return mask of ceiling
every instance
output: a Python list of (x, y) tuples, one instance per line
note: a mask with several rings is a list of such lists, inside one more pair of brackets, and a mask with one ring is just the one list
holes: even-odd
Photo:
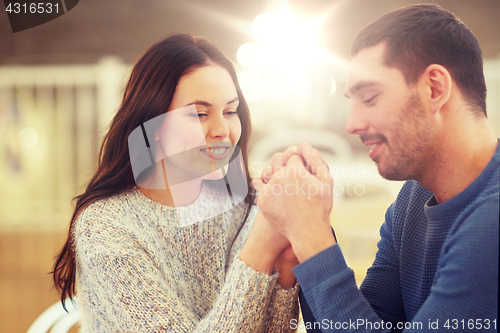
[[(17, 33), (12, 33), (5, 10), (0, 12), (0, 64), (48, 64), (93, 63), (106, 54), (120, 56), (127, 63), (133, 62), (148, 48), (157, 41), (170, 34), (180, 32), (202, 35), (209, 38), (225, 51), (230, 57), (234, 57), (237, 49), (241, 44), (253, 41), (252, 36), (245, 27), (250, 27), (255, 16), (269, 9), (272, 4), (267, 0), (186, 0), (182, 1), (160, 0), (81, 0), (76, 7), (64, 15), (48, 23)], [(348, 59), (350, 46), (358, 30), (385, 12), (418, 1), (399, 0), (288, 0), (290, 7), (296, 12), (309, 17), (325, 15), (325, 19), (320, 31), (320, 37), (324, 48), (339, 57)], [(455, 13), (475, 34), (482, 48), (485, 58), (500, 58), (500, 0), (437, 0), (433, 2)]]

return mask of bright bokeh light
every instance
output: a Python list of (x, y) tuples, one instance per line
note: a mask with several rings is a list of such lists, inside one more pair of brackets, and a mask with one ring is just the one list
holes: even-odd
[(307, 20), (296, 15), (284, 6), (278, 14), (266, 13), (260, 14), (253, 20), (253, 31), (258, 43), (250, 43), (242, 45), (239, 49), (237, 54), (238, 60), (241, 64), (250, 69), (259, 70), (273, 70), (287, 73), (292, 70), (297, 70), (308, 69), (318, 62), (329, 58), (327, 54), (321, 48), (318, 41), (318, 32), (321, 22), (321, 18)]
[(287, 82), (288, 89), (294, 94), (304, 99), (308, 99), (312, 84), (311, 79), (307, 74), (299, 72), (289, 75)]
[(248, 68), (255, 69), (259, 69), (263, 67), (263, 53), (262, 46), (258, 44), (252, 43), (247, 43), (240, 46), (237, 52), (237, 58), (239, 63)]
[(253, 70), (248, 70), (238, 75), (238, 80), (242, 91), (245, 98), (251, 101), (258, 101), (262, 99), (264, 95), (262, 79), (261, 75), (257, 72)]
[(280, 27), (277, 15), (270, 13), (263, 13), (256, 16), (253, 22), (252, 26), (254, 34), (259, 41), (265, 43), (265, 44), (271, 42), (277, 38), (279, 38)]
[(267, 97), (271, 99), (276, 99), (284, 95), (285, 93), (286, 87), (285, 83), (283, 79), (277, 75), (271, 74), (273, 75), (270, 75), (266, 76), (262, 83), (263, 89), (266, 96)]
[[(308, 99), (312, 85), (312, 80), (308, 74), (317, 64), (331, 61), (330, 57), (320, 46), (318, 39), (318, 33), (322, 18), (306, 19), (297, 15), (283, 5), (280, 10), (274, 13), (263, 13), (256, 16), (252, 25), (252, 29), (256, 42), (243, 44), (237, 51), (238, 62), (249, 70), (240, 75), (242, 89), (245, 95), (249, 100), (258, 101), (264, 96), (268, 98), (273, 99), (285, 96), (289, 97), (289, 92), (303, 99)], [(257, 75), (262, 72), (262, 76)]]
[(335, 80), (334, 78), (330, 78), (330, 96), (331, 96), (335, 93), (337, 89), (337, 85)]
[(19, 131), (19, 141), (21, 145), (22, 146), (27, 149), (29, 149), (34, 148), (37, 144), (39, 140), (39, 136), (37, 131), (34, 128), (30, 127), (25, 127)]

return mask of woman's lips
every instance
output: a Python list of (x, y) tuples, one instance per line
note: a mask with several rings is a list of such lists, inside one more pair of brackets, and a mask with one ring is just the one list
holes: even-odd
[(206, 156), (213, 159), (214, 160), (223, 160), (227, 158), (230, 147), (220, 146), (215, 146), (213, 147), (200, 149), (200, 152)]

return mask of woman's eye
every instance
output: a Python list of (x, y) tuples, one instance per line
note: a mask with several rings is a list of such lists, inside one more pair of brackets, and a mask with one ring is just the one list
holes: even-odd
[(207, 114), (205, 113), (191, 113), (190, 112), (189, 117), (196, 118), (201, 118), (207, 116)]
[(226, 114), (224, 115), (231, 116), (236, 116), (238, 115), (236, 111), (229, 111), (224, 113)]

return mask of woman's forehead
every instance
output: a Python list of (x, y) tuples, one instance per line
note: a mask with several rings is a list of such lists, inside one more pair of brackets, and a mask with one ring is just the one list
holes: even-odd
[(178, 93), (182, 95), (191, 97), (195, 95), (199, 98), (204, 96), (209, 97), (220, 96), (218, 97), (232, 99), (237, 95), (235, 86), (231, 76), (226, 69), (218, 65), (210, 65), (197, 68), (185, 75), (181, 77), (176, 88), (176, 94)]

